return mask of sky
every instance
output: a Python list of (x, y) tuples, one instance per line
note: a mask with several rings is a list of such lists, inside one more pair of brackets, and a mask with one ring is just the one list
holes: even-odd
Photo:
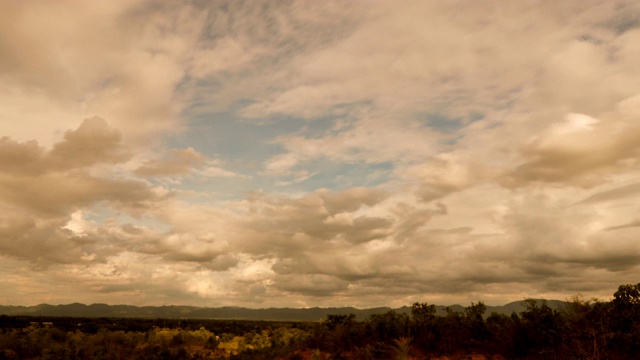
[(87, 303), (169, 305), (268, 307), (401, 306), (419, 302), (468, 305), (472, 300), (497, 305), (532, 297), (563, 300), (577, 294), (608, 301), (619, 285), (640, 283), (640, 5), (634, 1), (296, 1), (25, 1), (1, 0), (0, 5), (0, 275), (0, 305)]

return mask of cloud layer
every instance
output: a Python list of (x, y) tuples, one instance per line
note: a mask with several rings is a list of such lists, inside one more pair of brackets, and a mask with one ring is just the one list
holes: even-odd
[(620, 283), (637, 283), (640, 180), (640, 71), (640, 7), (630, 1), (505, 3), (501, 2), (277, 2), (155, 3), (139, 0), (114, 2), (6, 3), (0, 5), (0, 216), (0, 267), (2, 271), (0, 304), (103, 302), (111, 303), (267, 306), (400, 306), (416, 301), (446, 304), (479, 301), (497, 305), (526, 297), (565, 298), (577, 293), (607, 298)]

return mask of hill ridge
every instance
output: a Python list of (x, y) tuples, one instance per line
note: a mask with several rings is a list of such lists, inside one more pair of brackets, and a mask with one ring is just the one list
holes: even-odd
[[(303, 321), (319, 321), (329, 315), (342, 315), (355, 314), (357, 319), (362, 320), (374, 314), (381, 314), (391, 310), (403, 314), (410, 314), (411, 306), (403, 306), (398, 308), (384, 307), (378, 307), (362, 309), (352, 307), (274, 308), (249, 308), (233, 306), (213, 307), (202, 307), (182, 305), (140, 306), (122, 304), (112, 305), (102, 303), (84, 304), (76, 302), (69, 304), (61, 304), (57, 305), (43, 304), (32, 306), (4, 306), (0, 305), (0, 315), (11, 315), (77, 317), (108, 317), (131, 318), (179, 318), (245, 320)], [(486, 317), (493, 313), (509, 315), (513, 312), (520, 313), (525, 309), (524, 305), (525, 301), (521, 300), (498, 306), (487, 306)], [(446, 314), (446, 309), (461, 312), (466, 308), (461, 305), (455, 304), (450, 306), (436, 305), (436, 315), (442, 316)], [(567, 302), (556, 300), (545, 300), (548, 306), (554, 309), (561, 309)], [(540, 302), (544, 299), (534, 299)]]

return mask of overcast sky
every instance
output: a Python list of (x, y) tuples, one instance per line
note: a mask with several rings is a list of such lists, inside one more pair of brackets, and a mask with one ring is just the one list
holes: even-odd
[(448, 304), (481, 301), (494, 305), (531, 297), (563, 299), (578, 293), (608, 300), (620, 284), (640, 282), (640, 5), (632, 1), (62, 1), (0, 1), (0, 275), (0, 304), (22, 305), (101, 302), (110, 304), (275, 307), (348, 306), (401, 306), (417, 302)]

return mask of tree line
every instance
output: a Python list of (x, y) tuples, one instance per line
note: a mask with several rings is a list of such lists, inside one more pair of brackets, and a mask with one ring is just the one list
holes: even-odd
[(562, 309), (552, 309), (542, 300), (526, 299), (523, 312), (509, 315), (494, 313), (487, 315), (483, 302), (472, 303), (462, 311), (448, 310), (445, 316), (436, 316), (436, 306), (425, 303), (414, 303), (409, 314), (393, 311), (372, 315), (362, 321), (357, 321), (355, 315), (328, 315), (322, 322), (280, 322), (171, 319), (53, 318), (18, 316), (0, 316), (0, 359), (232, 359), (330, 360), (349, 359), (365, 360), (404, 359), (428, 359), (446, 355), (450, 358), (467, 358), (472, 355), (483, 355), (487, 358), (530, 359), (621, 359), (640, 358), (640, 284), (619, 286), (611, 301), (587, 300), (575, 295)]

